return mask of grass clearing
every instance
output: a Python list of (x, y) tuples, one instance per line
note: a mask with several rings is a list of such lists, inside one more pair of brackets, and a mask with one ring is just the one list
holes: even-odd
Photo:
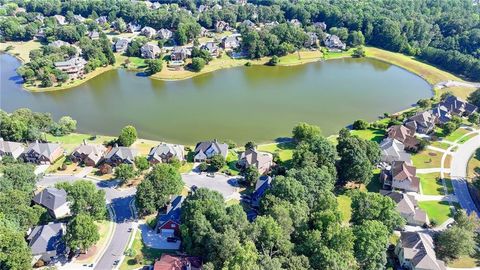
[(380, 143), (383, 139), (385, 136), (386, 132), (385, 130), (369, 128), (370, 129), (362, 130), (351, 130), (350, 133), (359, 137), (366, 140), (374, 141), (378, 143)]
[(477, 149), (476, 152), (470, 159), (467, 166), (467, 177), (470, 179), (472, 179), (476, 177), (480, 174), (480, 149)]
[(9, 46), (11, 48), (8, 52), (8, 53), (13, 55), (20, 59), (22, 62), (26, 63), (30, 61), (30, 51), (37, 49), (39, 49), (42, 45), (39, 41), (35, 40), (30, 40), (32, 41), (24, 42), (11, 42), (11, 41), (3, 43), (0, 43), (0, 51), (6, 52), (6, 50)]
[[(134, 256), (126, 256), (121, 265), (119, 270), (128, 270), (137, 269), (143, 267), (143, 265), (150, 265), (154, 263), (156, 259), (160, 258), (163, 253), (168, 253), (168, 251), (150, 248), (144, 245), (141, 238), (141, 231), (137, 230), (132, 246), (135, 254)], [(141, 254), (143, 258), (139, 263), (135, 257)]]
[[(417, 169), (432, 168), (440, 168), (441, 166), (441, 161), (443, 154), (443, 153), (436, 151), (428, 149), (426, 149), (412, 156), (412, 160), (413, 164)], [(445, 160), (445, 167), (449, 167), (450, 162), (451, 158), (448, 154)]]
[(66, 156), (62, 156), (61, 158), (57, 159), (54, 163), (49, 166), (45, 173), (53, 173), (58, 171), (59, 170), (66, 159)]
[(340, 211), (342, 215), (342, 219), (345, 224), (347, 224), (349, 223), (351, 219), (352, 213), (351, 205), (352, 201), (350, 197), (346, 195), (339, 195), (341, 196), (337, 196), (337, 199), (339, 210)]
[(73, 133), (63, 136), (55, 136), (46, 133), (44, 136), (48, 142), (56, 143), (60, 143), (68, 153), (72, 151), (78, 146), (83, 143), (84, 139), (87, 143), (96, 144), (103, 144), (115, 138), (111, 136), (101, 136), (91, 135), (87, 134)]
[(443, 223), (449, 218), (453, 217), (453, 214), (448, 202), (444, 201), (421, 201), (419, 202), (418, 203), (420, 208), (424, 210), (427, 214), (428, 215), (430, 220), (434, 220), (437, 224), (437, 225), (441, 225)]
[(431, 146), (445, 150), (447, 150), (451, 145), (447, 143), (439, 141), (436, 141), (432, 143)]
[(428, 174), (419, 174), (417, 175), (420, 179), (421, 186), (422, 190), (422, 194), (427, 195), (443, 195), (444, 192), (442, 182), (440, 178), (440, 173), (430, 173)]
[(466, 136), (462, 138), (457, 142), (460, 144), (462, 144), (466, 142), (472, 138), (478, 135), (479, 134), (473, 133), (475, 134), (471, 134)]
[(459, 139), (466, 134), (470, 132), (469, 131), (463, 128), (460, 128), (456, 130), (449, 135), (445, 137), (445, 140), (453, 142), (457, 141)]
[(287, 163), (292, 160), (293, 156), (293, 151), (295, 148), (295, 144), (291, 142), (287, 143), (276, 143), (260, 145), (257, 148), (257, 150), (267, 152), (274, 154), (278, 154), (279, 158), (280, 159), (282, 163)]
[(480, 262), (475, 258), (468, 256), (461, 256), (461, 257), (448, 263), (448, 267), (455, 268), (473, 268), (477, 266), (480, 266)]

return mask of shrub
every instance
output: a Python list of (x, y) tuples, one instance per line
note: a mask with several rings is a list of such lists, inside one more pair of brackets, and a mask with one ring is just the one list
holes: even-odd
[(275, 55), (273, 56), (272, 56), (270, 60), (269, 60), (267, 64), (270, 66), (274, 66), (278, 65), (278, 64), (280, 61), (279, 57)]
[(199, 57), (195, 57), (192, 59), (192, 63), (189, 66), (192, 71), (197, 72), (201, 71), (204, 67), (206, 63), (204, 59)]
[(204, 162), (203, 161), (200, 165), (199, 163), (198, 169), (202, 172), (204, 172), (208, 170), (208, 164)]
[(356, 120), (353, 124), (353, 129), (356, 130), (364, 130), (369, 128), (369, 123), (364, 120)]
[(213, 171), (218, 171), (223, 167), (227, 164), (226, 163), (225, 159), (222, 155), (218, 155), (218, 154), (212, 157), (210, 161), (210, 166)]

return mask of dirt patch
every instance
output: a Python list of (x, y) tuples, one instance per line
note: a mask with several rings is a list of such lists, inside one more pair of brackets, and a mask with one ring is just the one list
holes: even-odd
[(82, 261), (87, 260), (91, 258), (96, 255), (97, 249), (98, 249), (96, 245), (95, 245), (91, 247), (86, 254), (81, 254), (77, 257), (77, 261)]

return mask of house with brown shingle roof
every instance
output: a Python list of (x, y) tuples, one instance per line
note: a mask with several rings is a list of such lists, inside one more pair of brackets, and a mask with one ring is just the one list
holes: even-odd
[(52, 164), (63, 155), (64, 151), (60, 144), (48, 143), (41, 143), (37, 141), (28, 145), (28, 146), (24, 151), (21, 156), (25, 162), (29, 162), (39, 164)]
[(202, 270), (202, 260), (198, 257), (181, 256), (168, 254), (163, 254), (159, 260), (154, 263), (153, 270), (182, 270), (186, 269), (193, 270)]
[(387, 131), (387, 137), (390, 138), (394, 139), (404, 144), (405, 149), (408, 150), (412, 150), (412, 151), (417, 149), (419, 144), (419, 140), (415, 137), (415, 130), (414, 130), (403, 125), (395, 125), (390, 127)]
[(407, 222), (407, 224), (414, 226), (422, 226), (430, 223), (427, 215), (425, 211), (421, 210), (418, 205), (418, 203), (414, 196), (408, 194), (397, 192), (388, 191), (383, 193), (384, 195), (390, 197), (396, 204), (396, 209), (400, 214)]
[(435, 125), (437, 121), (437, 117), (430, 111), (423, 111), (425, 112), (420, 112), (409, 118), (405, 123), (406, 127), (416, 131), (418, 133), (423, 134), (427, 134), (431, 133), (435, 129)]
[(389, 164), (395, 161), (405, 161), (411, 163), (411, 156), (405, 150), (404, 144), (395, 139), (390, 138), (386, 138), (381, 142), (379, 146), (381, 151), (380, 162), (384, 162)]
[(390, 170), (384, 170), (380, 175), (381, 182), (383, 183), (383, 188), (389, 190), (399, 190), (407, 192), (419, 192), (419, 179), (416, 175), (416, 167), (413, 166), (404, 161), (396, 161), (393, 162)]
[(101, 162), (105, 154), (107, 149), (103, 145), (97, 144), (88, 144), (84, 140), (83, 143), (75, 149), (72, 153), (71, 158), (73, 162), (83, 163), (88, 166), (95, 166)]
[(395, 249), (395, 253), (397, 256), (401, 265), (404, 269), (421, 270), (447, 270), (444, 262), (437, 259), (434, 249), (433, 239), (428, 234), (421, 232), (401, 232), (401, 236)]
[(247, 150), (239, 155), (239, 158), (238, 165), (243, 168), (247, 168), (253, 166), (258, 169), (258, 170), (260, 174), (264, 174), (268, 172), (273, 164), (273, 155), (269, 153), (257, 151), (256, 149), (247, 149)]

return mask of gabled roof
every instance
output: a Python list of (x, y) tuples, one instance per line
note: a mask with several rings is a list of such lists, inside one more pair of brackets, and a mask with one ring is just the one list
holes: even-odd
[(382, 160), (387, 162), (398, 161), (405, 161), (410, 163), (411, 161), (411, 155), (406, 152), (405, 152), (403, 143), (395, 139), (390, 138), (386, 138), (381, 142), (379, 146), (381, 150), (381, 152)]
[(419, 179), (416, 175), (416, 167), (413, 166), (404, 161), (396, 161), (392, 164), (391, 173), (392, 177), (392, 181), (400, 182), (407, 181), (408, 181), (410, 186), (414, 189), (418, 190), (419, 186)]
[(86, 142), (83, 143), (83, 144), (76, 148), (73, 152), (74, 155), (77, 154), (88, 157), (89, 158), (96, 163), (97, 162), (104, 156), (106, 149), (103, 145), (97, 144), (86, 144)]
[(263, 196), (263, 195), (270, 186), (272, 179), (270, 176), (265, 175), (260, 177), (259, 177), (258, 181), (257, 179), (255, 190), (252, 197), (255, 199), (257, 199)]
[(248, 149), (240, 155), (240, 160), (245, 163), (244, 164), (244, 165), (249, 166), (253, 165), (254, 166), (261, 167), (265, 164), (267, 163), (271, 163), (273, 161), (273, 157), (271, 153), (261, 152), (254, 149)]
[(180, 222), (181, 208), (183, 202), (185, 198), (184, 196), (179, 195), (171, 199), (170, 203), (167, 207), (166, 213), (164, 214), (159, 215), (157, 223), (157, 227), (161, 226), (162, 225), (170, 220), (174, 221), (174, 222), (179, 224)]
[(443, 261), (437, 259), (434, 249), (433, 242), (432, 238), (428, 235), (422, 232), (401, 232), (401, 236), (400, 239), (405, 259), (410, 260), (413, 266), (417, 269), (444, 270), (446, 269), (445, 264)]
[(36, 226), (29, 235), (27, 239), (33, 255), (38, 255), (43, 254), (47, 252), (55, 251), (55, 255), (59, 255), (65, 253), (66, 247), (62, 239), (64, 232), (65, 227), (63, 223), (52, 223), (46, 225)]
[(420, 223), (428, 223), (428, 220), (426, 212), (418, 208), (418, 203), (414, 196), (399, 192), (392, 191), (387, 193), (383, 195), (390, 197), (397, 205), (396, 210), (403, 216), (412, 216), (414, 220)]
[(21, 151), (23, 152), (24, 147), (22, 143), (8, 141), (4, 141), (3, 138), (0, 138), (0, 151), (3, 152), (8, 153), (12, 153), (19, 150), (23, 150)]
[(106, 155), (105, 159), (110, 159), (115, 156), (123, 160), (131, 160), (133, 161), (135, 157), (136, 157), (138, 153), (137, 150), (129, 147), (119, 146), (121, 147), (117, 146), (113, 148), (112, 148), (110, 152)]
[(401, 142), (403, 142), (409, 137), (410, 137), (414, 136), (415, 132), (415, 131), (406, 127), (402, 125), (394, 125), (389, 128), (387, 132), (388, 132), (388, 137), (395, 139)]
[(33, 151), (41, 155), (46, 157), (50, 157), (52, 153), (56, 151), (57, 149), (61, 147), (60, 144), (50, 143), (45, 143), (36, 142), (29, 144), (27, 148), (25, 149), (24, 153), (29, 153), (27, 152)]
[(425, 112), (420, 112), (409, 118), (408, 121), (409, 122), (413, 121), (414, 122), (418, 125), (425, 127), (431, 126), (435, 124), (436, 117), (429, 111), (423, 111)]
[(184, 148), (182, 145), (178, 145), (163, 143), (160, 144), (152, 148), (148, 156), (149, 160), (151, 159), (162, 160), (162, 156), (173, 156), (179, 159), (179, 160), (183, 160), (184, 152)]
[(45, 189), (38, 193), (33, 197), (33, 201), (36, 203), (41, 205), (50, 210), (54, 211), (63, 205), (67, 202), (67, 195), (66, 191), (62, 189), (52, 188), (51, 187)]
[(201, 152), (205, 153), (210, 150), (212, 150), (218, 154), (220, 154), (225, 157), (227, 156), (228, 152), (228, 145), (225, 143), (220, 143), (216, 140), (212, 141), (206, 141), (198, 143), (195, 148), (195, 153), (197, 154)]
[(198, 257), (185, 257), (167, 254), (163, 254), (159, 260), (154, 263), (153, 270), (184, 270), (186, 269), (191, 270), (198, 270), (202, 269), (202, 260)]

